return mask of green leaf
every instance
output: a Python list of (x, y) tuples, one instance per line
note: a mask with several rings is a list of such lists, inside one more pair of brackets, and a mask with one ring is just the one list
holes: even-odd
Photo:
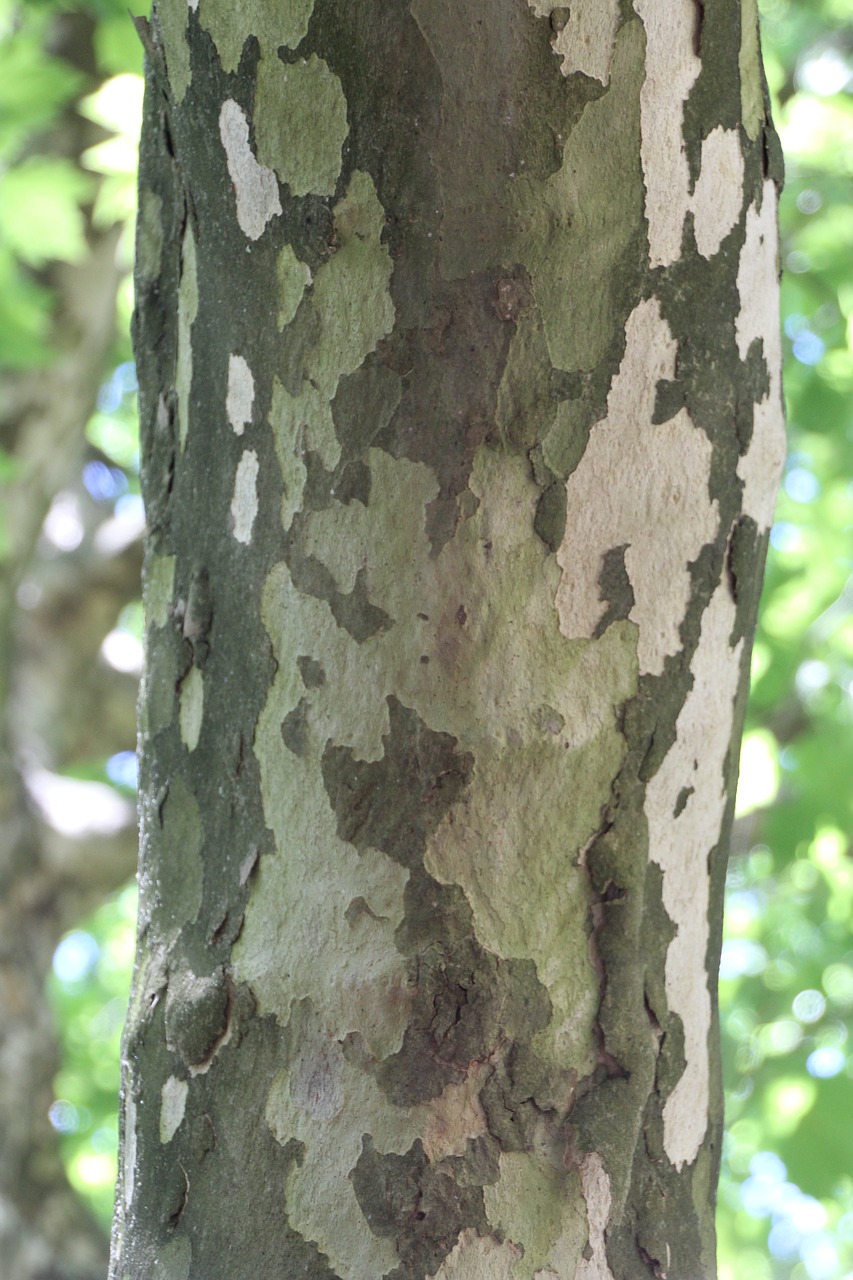
[(67, 160), (32, 157), (5, 173), (0, 188), (0, 236), (22, 261), (34, 267), (41, 267), (50, 260), (81, 261), (88, 251), (81, 205), (93, 198), (95, 188), (93, 179)]

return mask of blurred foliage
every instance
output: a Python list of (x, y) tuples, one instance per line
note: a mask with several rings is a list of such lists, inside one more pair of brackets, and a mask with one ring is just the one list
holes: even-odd
[[(771, 541), (762, 618), (754, 650), (752, 702), (744, 748), (722, 967), (721, 1002), (729, 1112), (719, 1216), (721, 1280), (849, 1280), (853, 1273), (853, 1059), (847, 1039), (853, 1004), (853, 863), (850, 844), (853, 825), (853, 458), (853, 0), (762, 0), (767, 69), (787, 158), (788, 180), (782, 207), (786, 375), (791, 451)], [(94, 198), (96, 222), (132, 221), (135, 139), (139, 124), (139, 46), (123, 0), (77, 4), (96, 19), (97, 76), (92, 84), (44, 51), (49, 24), (72, 7), (54, 0), (0, 1), (0, 353), (13, 368), (47, 364), (53, 299), (43, 264), (85, 253), (79, 209)], [(65, 1057), (51, 1119), (60, 1133), (72, 1180), (108, 1224), (114, 1179), (119, 1035), (132, 958), (134, 895), (130, 887), (67, 937), (57, 952), (51, 995), (62, 1025)], [(105, 384), (87, 435), (106, 460), (86, 482), (92, 496), (115, 504), (138, 491), (133, 379), (126, 336), (130, 305), (129, 286), (118, 318), (115, 371)], [(71, 104), (103, 134), (85, 153), (83, 171), (39, 145)], [(120, 788), (134, 785), (134, 757), (126, 754), (93, 764), (90, 776), (108, 777)], [(114, 632), (116, 657), (139, 643), (139, 607), (127, 611)]]
[(55, 1082), (56, 1098), (49, 1116), (61, 1139), (62, 1152), (72, 1184), (87, 1199), (105, 1226), (110, 1226), (116, 1170), (120, 1040), (125, 1016), (135, 937), (136, 893), (134, 884), (101, 906), (85, 923), (65, 937), (56, 950), (48, 994), (62, 1029), (64, 1064)]
[[(55, 0), (0, 0), (0, 365), (6, 368), (24, 368), (48, 364), (55, 354), (52, 329), (54, 298), (47, 278), (37, 270), (52, 262), (79, 262), (87, 253), (83, 209), (95, 200), (95, 225), (125, 220), (131, 228), (135, 197), (135, 150), (141, 111), (141, 46), (128, 14), (147, 11), (145, 0), (96, 0), (73, 4)], [(89, 77), (49, 50), (56, 22), (66, 14), (85, 14), (95, 25), (96, 66)], [(60, 127), (75, 112), (95, 123), (102, 136), (84, 155), (82, 169), (61, 154)], [(128, 331), (130, 292), (116, 327), (118, 353), (129, 357)], [(130, 268), (132, 238), (127, 236), (124, 256)]]
[(754, 651), (752, 697), (743, 754), (734, 855), (732, 859), (720, 989), (728, 1122), (719, 1212), (721, 1280), (836, 1280), (853, 1275), (853, 1059), (848, 1038), (853, 1001), (853, 518), (853, 114), (853, 2), (847, 0), (762, 0), (765, 57), (786, 157), (787, 181), (782, 207), (783, 304), (790, 453), (773, 529), (760, 624)]
[[(146, 13), (147, 0), (86, 0), (73, 4), (54, 0), (0, 1), (0, 370), (13, 373), (50, 367), (63, 345), (54, 274), (63, 263), (83, 263), (89, 251), (88, 227), (125, 226), (119, 252), (127, 274), (116, 319), (113, 370), (104, 383), (87, 434), (91, 449), (80, 480), (106, 518), (132, 514), (139, 501), (135, 382), (129, 338), (136, 157), (142, 98), (142, 50), (128, 13)], [(135, 885), (101, 907), (58, 946), (48, 995), (61, 1027), (64, 1060), (50, 1117), (60, 1139), (70, 1178), (108, 1229), (111, 1216), (116, 1167), (120, 1035), (126, 1007), (135, 935)], [(138, 670), (141, 665), (141, 605), (126, 608), (104, 643), (104, 659), (120, 670)], [(86, 762), (71, 770), (75, 777), (109, 782), (127, 796), (135, 789), (135, 757), (129, 751)], [(94, 40), (95, 64), (85, 73), (57, 55), (59, 26), (70, 17)], [(79, 521), (55, 503), (45, 523), (44, 536), (56, 550), (74, 550), (80, 539)], [(0, 482), (14, 479), (14, 461), (0, 450)], [(76, 159), (83, 137), (82, 166)]]

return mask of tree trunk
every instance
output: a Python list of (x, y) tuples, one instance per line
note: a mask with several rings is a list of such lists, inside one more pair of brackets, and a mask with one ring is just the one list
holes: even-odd
[(712, 1276), (721, 1097), (714, 1013), (725, 847), (760, 570), (783, 453), (776, 284), (778, 148), (767, 119), (753, 0), (601, 0), (554, 9), (544, 0), (370, 2), (162, 0), (144, 34), (150, 56), (140, 195), (138, 348), (149, 538), (145, 580), (149, 664), (142, 701), (142, 857), (138, 960), (125, 1045), (123, 1150), (111, 1272), (117, 1280), (245, 1278), (571, 1280)]

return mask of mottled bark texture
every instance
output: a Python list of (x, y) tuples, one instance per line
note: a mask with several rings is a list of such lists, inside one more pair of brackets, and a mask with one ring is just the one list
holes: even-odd
[(138, 332), (149, 540), (146, 573), (149, 666), (142, 702), (142, 857), (139, 955), (125, 1046), (122, 1163), (112, 1265), (114, 1280), (291, 1280), (627, 1280), (712, 1277), (721, 1102), (713, 1010), (724, 855), (758, 579), (783, 452), (776, 301), (778, 149), (765, 113), (754, 0), (582, 0), (559, 9), (542, 0), (246, 0), (158, 0), (151, 23), (141, 185)]

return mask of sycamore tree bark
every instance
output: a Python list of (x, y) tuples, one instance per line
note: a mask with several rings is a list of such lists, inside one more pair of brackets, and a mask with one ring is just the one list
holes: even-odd
[(582, 0), (558, 9), (545, 0), (245, 0), (157, 0), (150, 25), (140, 198), (137, 331), (149, 534), (145, 580), (149, 664), (142, 699), (142, 855), (138, 961), (125, 1044), (122, 1155), (112, 1266), (114, 1280), (334, 1280), (613, 1280), (712, 1277), (721, 1098), (714, 1008), (725, 850), (760, 569), (783, 452), (778, 338), (776, 200), (782, 168), (762, 86), (755, 0)]

